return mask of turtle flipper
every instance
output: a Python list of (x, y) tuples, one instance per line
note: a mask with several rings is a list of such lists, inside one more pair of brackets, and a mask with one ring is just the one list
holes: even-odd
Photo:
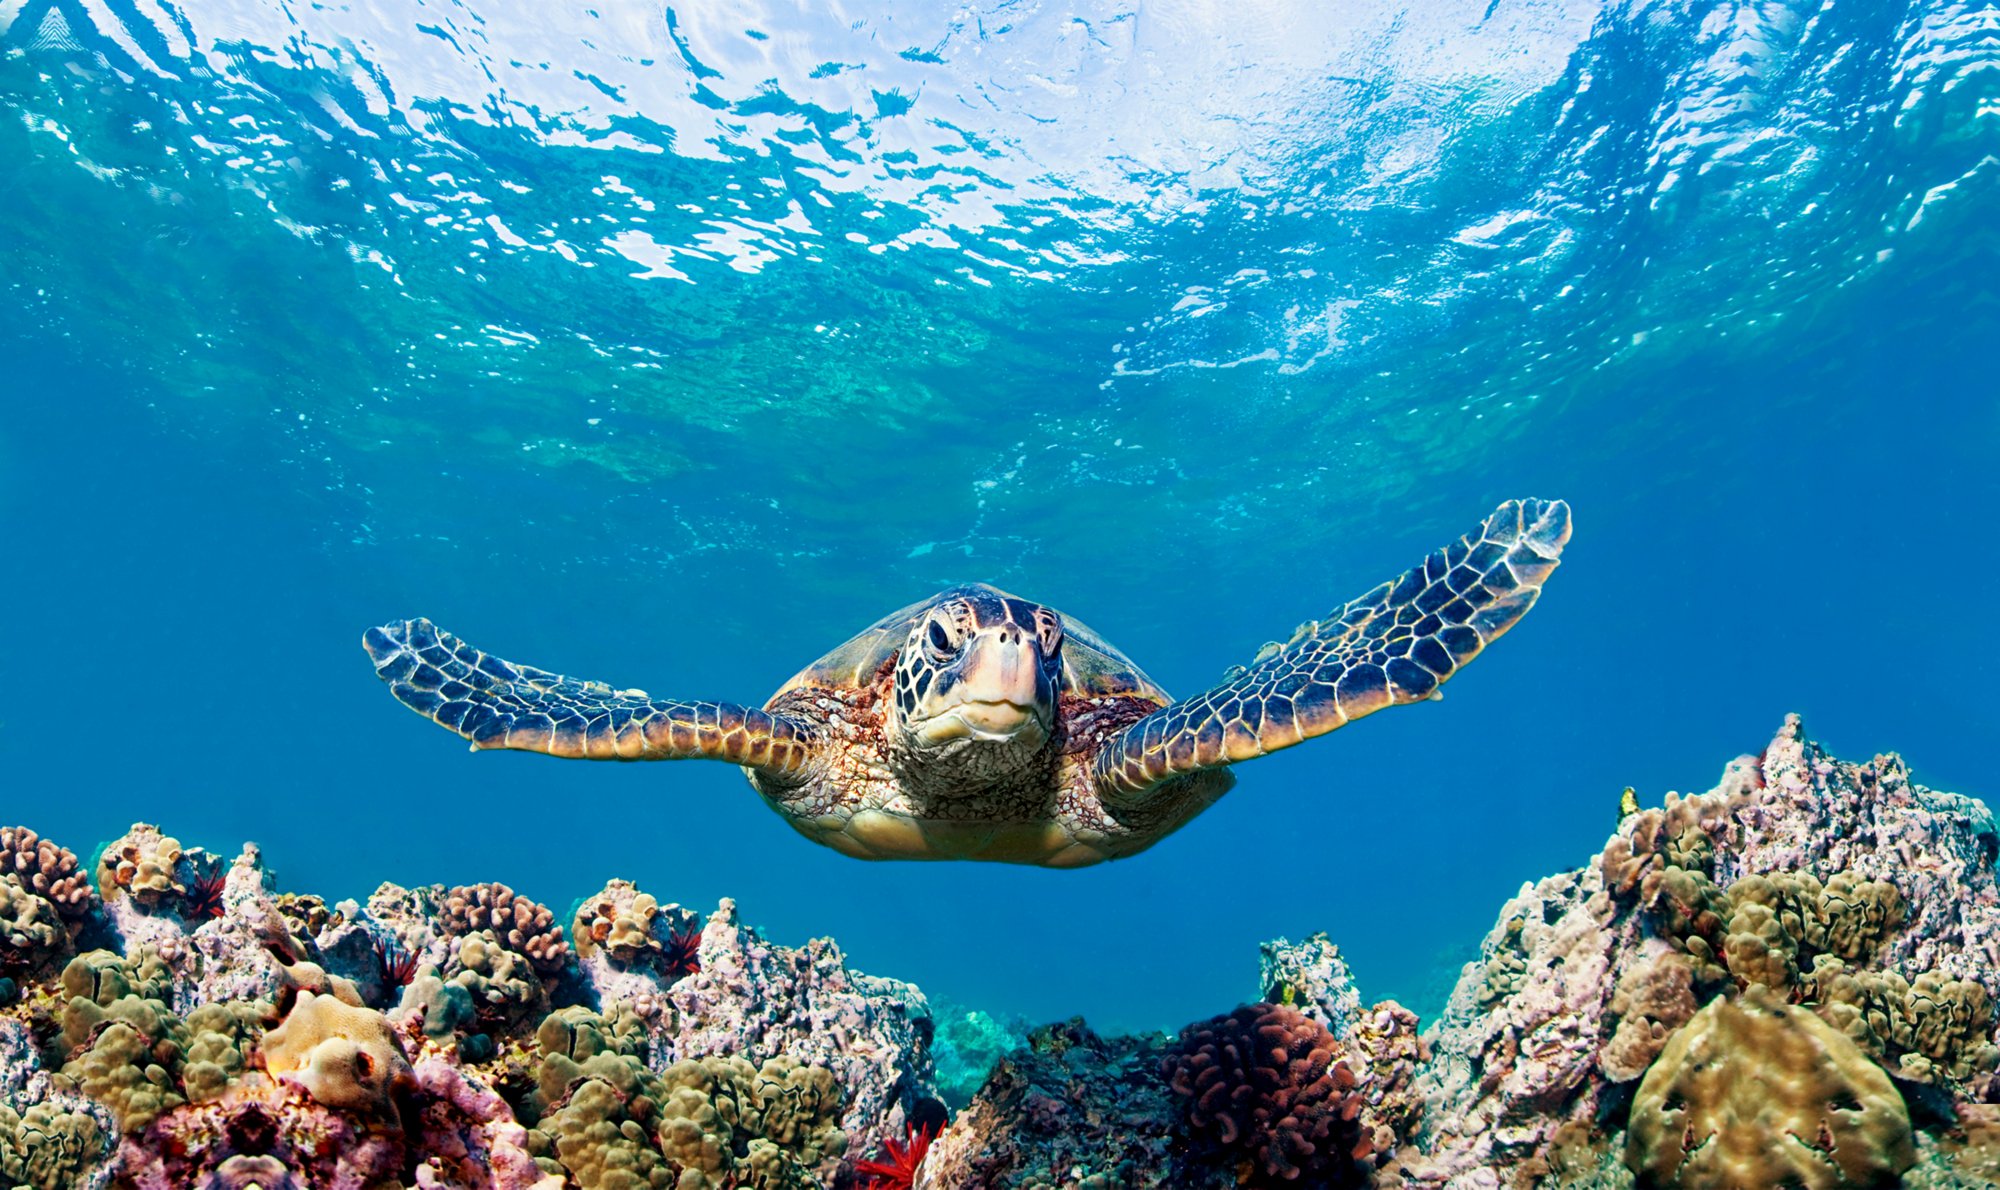
[(1433, 553), (1413, 569), (1346, 604), (1321, 621), (1301, 625), (1288, 642), (1266, 645), (1249, 667), (1233, 670), (1217, 688), (1154, 712), (1105, 741), (1094, 759), (1094, 780), (1106, 802), (1128, 804), (1169, 779), (1192, 771), (1223, 766), (1292, 746), (1383, 708), (1434, 697), (1438, 687), (1531, 609), (1571, 533), (1570, 509), (1562, 501), (1514, 500), (1500, 505), (1474, 532)]
[(805, 773), (812, 763), (816, 732), (808, 722), (729, 703), (651, 700), (643, 691), (623, 690), (505, 661), (479, 651), (423, 618), (367, 630), (362, 643), (394, 696), (405, 705), (472, 742), (474, 749), (519, 749), (562, 757), (601, 760), (717, 759), (787, 777)]

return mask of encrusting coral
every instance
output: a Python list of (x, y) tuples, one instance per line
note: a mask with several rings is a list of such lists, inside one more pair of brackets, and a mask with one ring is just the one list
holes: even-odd
[(1671, 1038), (1638, 1087), (1631, 1107), (1626, 1162), (1647, 1184), (1699, 1190), (1728, 1190), (1735, 1187), (1791, 1186), (1806, 1190), (1889, 1185), (1915, 1162), (1911, 1123), (1901, 1095), (1881, 1067), (1844, 1035), (1807, 1010), (1779, 1002), (1767, 988), (1758, 985), (1740, 997), (1714, 999)]

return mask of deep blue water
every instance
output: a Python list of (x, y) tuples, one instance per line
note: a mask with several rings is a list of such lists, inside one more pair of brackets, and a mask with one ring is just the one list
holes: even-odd
[[(84, 851), (138, 819), (220, 852), (257, 839), (289, 888), (362, 897), (378, 882), (502, 880), (561, 908), (616, 875), (698, 908), (728, 894), (779, 942), (835, 934), (859, 967), (997, 1011), (1167, 1028), (1254, 996), (1258, 940), (1325, 929), (1348, 951), (1365, 993), (1432, 1009), (1517, 885), (1590, 856), (1613, 826), (1619, 790), (1705, 789), (1729, 757), (1760, 748), (1788, 710), (1841, 755), (1901, 750), (1925, 784), (1992, 796), (2000, 682), (1992, 625), (2000, 489), (1998, 44), (1977, 3), (1570, 3), (969, 6), (346, 4), (0, 1), (0, 813)], [(1567, 498), (1577, 535), (1538, 609), (1433, 703), (1395, 711), (1242, 769), (1236, 792), (1144, 856), (1084, 871), (853, 862), (804, 842), (723, 765), (587, 765), (465, 750), (390, 700), (357, 645), (363, 627), (421, 613), (505, 657), (666, 695), (751, 702), (878, 615), (955, 581), (985, 580), (1069, 610), (1181, 695), (1470, 527), (1501, 497)]]

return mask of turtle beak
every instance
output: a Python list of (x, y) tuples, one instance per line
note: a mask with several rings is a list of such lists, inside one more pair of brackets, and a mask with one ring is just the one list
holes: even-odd
[(979, 632), (966, 645), (949, 681), (938, 692), (943, 706), (916, 727), (918, 737), (928, 745), (963, 738), (997, 742), (1048, 738), (1053, 713), (1046, 690), (1039, 647), (1034, 637), (1009, 625)]

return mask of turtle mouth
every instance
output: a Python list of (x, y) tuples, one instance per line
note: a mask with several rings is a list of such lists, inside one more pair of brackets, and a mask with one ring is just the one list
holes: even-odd
[(1013, 742), (1027, 737), (1046, 738), (1049, 730), (1039, 707), (1006, 700), (968, 700), (912, 724), (912, 732), (922, 744), (935, 746), (962, 739), (989, 742)]

